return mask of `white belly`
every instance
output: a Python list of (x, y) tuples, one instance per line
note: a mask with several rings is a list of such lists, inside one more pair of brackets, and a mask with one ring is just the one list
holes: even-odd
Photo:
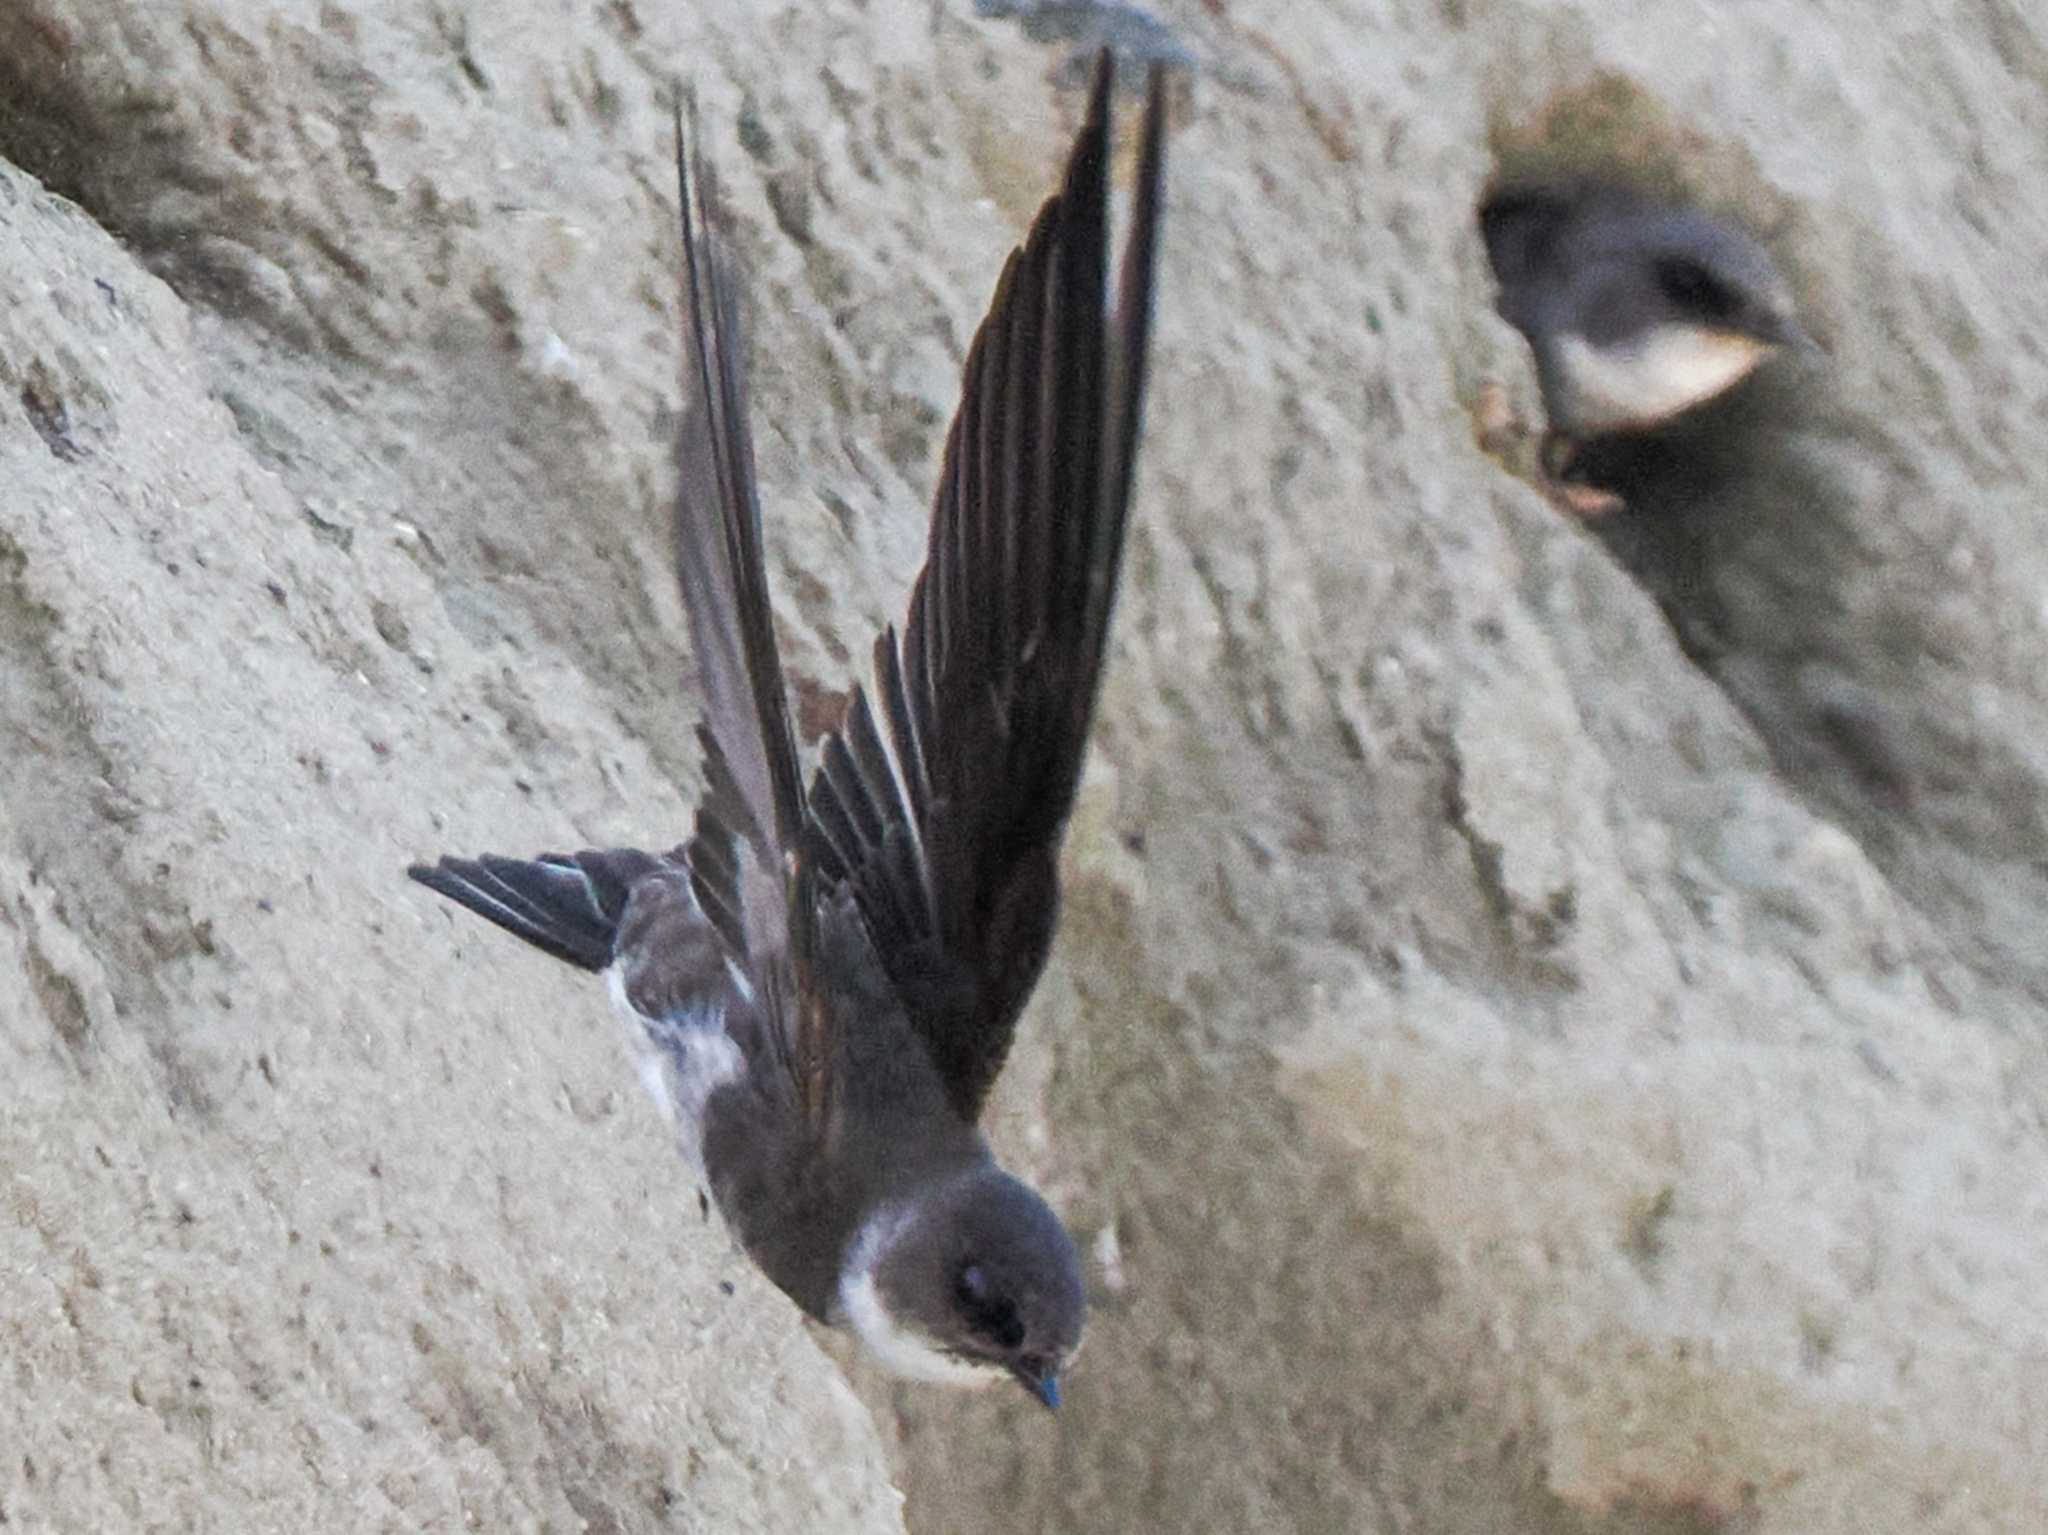
[(625, 995), (622, 973), (616, 964), (605, 972), (614, 1010), (630, 1029), (640, 1080), (674, 1132), (680, 1150), (701, 1175), (703, 1119), (708, 1099), (718, 1088), (739, 1078), (746, 1064), (740, 1050), (725, 1032), (723, 1009), (713, 1006), (690, 1010), (677, 1017), (651, 1019), (634, 1008)]

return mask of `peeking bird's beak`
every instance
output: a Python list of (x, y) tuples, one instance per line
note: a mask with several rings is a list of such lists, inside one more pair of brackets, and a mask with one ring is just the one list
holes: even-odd
[(1793, 353), (1804, 359), (1816, 359), (1824, 355), (1818, 344), (1797, 319), (1789, 315), (1772, 317), (1759, 333), (1759, 339)]

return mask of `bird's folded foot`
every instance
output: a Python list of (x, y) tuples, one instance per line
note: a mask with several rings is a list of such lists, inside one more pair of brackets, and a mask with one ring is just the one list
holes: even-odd
[(1624, 509), (1622, 497), (1570, 476), (1580, 445), (1576, 438), (1554, 429), (1543, 432), (1535, 447), (1532, 467), (1530, 444), (1537, 435), (1531, 422), (1515, 408), (1504, 384), (1490, 378), (1481, 384), (1474, 410), (1476, 441), (1481, 450), (1499, 460), (1509, 472), (1528, 480), (1561, 512), (1580, 521), (1597, 521)]
[(1617, 494), (1571, 476), (1579, 445), (1576, 439), (1553, 429), (1545, 434), (1539, 453), (1540, 478), (1537, 486), (1554, 507), (1581, 521), (1598, 521), (1625, 510), (1626, 502)]
[(1626, 509), (1626, 501), (1616, 493), (1583, 483), (1564, 480), (1545, 480), (1539, 487), (1551, 504), (1569, 516), (1587, 522), (1603, 520)]

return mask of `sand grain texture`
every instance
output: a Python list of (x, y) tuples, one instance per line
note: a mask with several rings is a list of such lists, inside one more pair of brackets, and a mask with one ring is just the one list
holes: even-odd
[[(1115, 657), (1068, 858), (1069, 924), (996, 1105), (996, 1134), (1090, 1249), (1098, 1313), (1062, 1414), (840, 1375), (815, 1338), (705, 1223), (595, 987), (402, 881), (412, 857), (674, 839), (698, 781), (680, 613), (665, 561), (676, 331), (667, 83), (691, 80), (722, 167), (750, 297), (757, 439), (785, 654), (814, 724), (903, 598), (971, 326), (1079, 116), (1060, 51), (954, 4), (21, 4), (0, 9), (0, 1357), (0, 1518), (28, 1530), (1096, 1530), (1979, 1535), (2048, 1527), (2048, 1049), (2048, 470), (2048, 286), (2048, 35), (2027, 7), (1387, 6), (1189, 0), (1157, 9), (1208, 70), (1178, 94), (1152, 405)], [(1640, 515), (1591, 533), (1475, 446), (1482, 383), (1534, 400), (1520, 341), (1496, 318), (1471, 210), (1499, 167), (1614, 161), (1753, 222), (1786, 262), (1829, 365), (1762, 386), (1620, 466)]]

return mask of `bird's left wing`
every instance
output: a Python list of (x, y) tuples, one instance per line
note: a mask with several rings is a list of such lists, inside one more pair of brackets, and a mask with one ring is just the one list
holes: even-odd
[(828, 1090), (827, 1017), (809, 983), (814, 903), (800, 853), (804, 809), (801, 780), (773, 625), (743, 375), (743, 338), (718, 229), (718, 202), (692, 123), (687, 151), (680, 108), (676, 117), (678, 191), (683, 252), (683, 415), (678, 445), (677, 564), (703, 696), (702, 741), (707, 785), (686, 854), (699, 902), (745, 970), (770, 1015), (769, 1032), (814, 1123), (823, 1118)]

